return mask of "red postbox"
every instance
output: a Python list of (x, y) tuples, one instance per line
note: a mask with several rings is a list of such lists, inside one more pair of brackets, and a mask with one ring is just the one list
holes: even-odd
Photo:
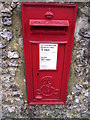
[(77, 5), (75, 4), (69, 4), (49, 3), (40, 3), (26, 2), (22, 2), (21, 5), (22, 11), (22, 15), (23, 35), (24, 49), (25, 65), (26, 77), (27, 89), (28, 103), (31, 104), (65, 104), (66, 98), (68, 81), (69, 77), (70, 66), (72, 50), (74, 34), (75, 25), (77, 10)]

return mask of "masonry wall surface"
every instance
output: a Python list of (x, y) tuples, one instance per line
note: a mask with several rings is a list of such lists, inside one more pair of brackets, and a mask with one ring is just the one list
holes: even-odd
[[(78, 2), (78, 8), (76, 25), (75, 30), (73, 49), (70, 73), (68, 86), (67, 99), (66, 105), (44, 105), (28, 106), (27, 102), (26, 85), (25, 71), (23, 45), (22, 29), (21, 8), (21, 1), (25, 1), (26, 0), (17, 1), (19, 0), (1, 0), (0, 3), (0, 118), (27, 118), (27, 119), (32, 117), (33, 118), (86, 118), (88, 119), (90, 114), (89, 107), (89, 86), (88, 82), (89, 74), (89, 58), (90, 34), (90, 14), (89, 16), (90, 8), (90, 4), (87, 0), (87, 2)], [(71, 1), (59, 0), (31, 0), (37, 2), (60, 2), (70, 3), (69, 2)], [(26, 1), (32, 1), (29, 0)]]

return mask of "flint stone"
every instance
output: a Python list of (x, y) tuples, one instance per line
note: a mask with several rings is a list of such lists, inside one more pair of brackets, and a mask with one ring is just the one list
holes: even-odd
[(10, 8), (14, 8), (12, 9), (16, 8), (17, 4), (15, 2), (11, 2), (10, 6), (12, 7)]
[(86, 97), (89, 97), (89, 92), (87, 92), (83, 95)]
[(79, 84), (77, 84), (76, 87), (77, 90), (81, 90), (83, 86)]
[(83, 111), (80, 112), (83, 114), (87, 113), (87, 110)]
[(80, 101), (79, 97), (78, 99), (77, 97), (75, 100), (75, 103), (77, 103), (77, 105)]
[(10, 5), (8, 8), (11, 12), (13, 9)]
[(76, 94), (78, 96), (82, 95), (81, 94), (81, 92), (77, 91)]
[(14, 91), (18, 91), (19, 88), (18, 87), (16, 84), (12, 84), (9, 88), (9, 90)]
[(18, 67), (18, 62), (14, 60), (12, 60), (9, 62), (9, 66), (16, 67)]
[(72, 104), (70, 107), (70, 109), (74, 109), (78, 107), (77, 105), (73, 106)]
[(89, 53), (88, 54), (88, 49), (85, 49), (84, 52), (83, 56), (88, 57)]
[(11, 101), (9, 100), (4, 100), (6, 101), (2, 101), (2, 103), (7, 105), (11, 105)]
[(81, 68), (80, 67), (76, 67), (75, 70), (77, 73), (81, 73)]
[(87, 65), (87, 61), (84, 60), (84, 59), (80, 59), (82, 60), (80, 61), (83, 66), (86, 66)]
[(83, 102), (88, 103), (88, 99), (84, 98), (83, 101)]
[(90, 38), (90, 31), (89, 31), (85, 32), (84, 38), (85, 37), (86, 38)]
[(10, 69), (9, 73), (13, 76), (17, 75), (16, 74), (16, 71), (14, 69)]
[(79, 35), (85, 38), (90, 38), (90, 31), (88, 31), (83, 28), (79, 30)]
[(8, 70), (6, 69), (2, 69), (1, 67), (0, 71), (0, 75), (5, 74), (9, 73), (8, 72)]
[(72, 100), (72, 95), (68, 95), (68, 101), (71, 100)]
[(81, 47), (83, 48), (80, 47), (77, 52), (78, 56), (79, 55), (78, 59), (81, 59), (82, 55), (83, 56), (85, 48)]
[(14, 81), (9, 77), (11, 76), (7, 76), (4, 78), (4, 82), (7, 83)]
[(6, 42), (2, 41), (4, 42), (0, 42), (0, 47), (1, 49), (6, 47), (7, 46)]
[(6, 8), (2, 10), (1, 11), (3, 18), (4, 16), (11, 17), (12, 15), (12, 13), (10, 9), (8, 8)]
[(90, 70), (89, 72), (89, 68), (86, 68), (85, 67), (84, 72), (86, 75), (89, 74)]
[(76, 68), (75, 69), (77, 76), (79, 76), (83, 75), (83, 70), (81, 70), (80, 66)]
[(15, 111), (15, 107), (14, 106), (10, 106), (9, 108), (8, 106), (8, 111), (11, 113)]
[(19, 100), (14, 99), (14, 103), (19, 106), (24, 105), (24, 101), (20, 99), (17, 99)]
[(6, 25), (10, 26), (12, 23), (11, 18), (5, 17), (4, 17), (3, 21), (4, 25)]
[(8, 66), (7, 62), (5, 61), (0, 61), (0, 67), (5, 68), (9, 67)]
[(14, 59), (19, 58), (19, 53), (15, 51), (15, 52), (8, 51), (8, 58), (11, 58), (9, 59), (14, 58), (16, 58)]
[(1, 51), (0, 49), (0, 58), (2, 59), (6, 59), (7, 57), (7, 52), (6, 51), (2, 49)]
[(22, 98), (23, 93), (22, 95), (19, 91), (15, 92), (14, 92), (10, 95), (13, 97), (18, 97)]
[(86, 106), (82, 103), (80, 106), (82, 110), (85, 110), (86, 108)]
[(9, 32), (6, 28), (2, 31), (4, 32), (0, 32), (0, 37), (1, 37), (8, 40), (9, 42), (11, 40), (13, 36), (12, 33), (13, 32)]
[(88, 84), (84, 84), (83, 87), (86, 89), (88, 89)]
[(83, 89), (77, 89), (73, 91), (72, 94), (73, 96), (74, 94), (78, 96), (81, 94), (81, 90)]
[(86, 46), (87, 48), (88, 44), (88, 41), (86, 40), (81, 40), (80, 43), (81, 47), (85, 47)]

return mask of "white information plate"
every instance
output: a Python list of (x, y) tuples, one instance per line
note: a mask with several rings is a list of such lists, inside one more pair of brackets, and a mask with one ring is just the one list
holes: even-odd
[(57, 56), (58, 44), (47, 44), (49, 43), (41, 44), (40, 42), (39, 47), (39, 69), (42, 70), (56, 70), (57, 62)]

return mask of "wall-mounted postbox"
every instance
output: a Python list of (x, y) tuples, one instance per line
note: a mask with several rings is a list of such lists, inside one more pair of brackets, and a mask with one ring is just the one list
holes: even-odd
[(49, 3), (34, 3), (30, 2), (30, 3), (26, 2), (22, 2), (21, 6), (22, 10), (22, 14), (23, 34), (24, 49), (25, 65), (26, 77), (27, 87), (28, 103), (31, 104), (64, 104), (66, 100), (67, 88), (69, 76), (71, 57), (73, 43), (74, 33), (77, 9), (77, 5), (75, 4), (69, 4)]

